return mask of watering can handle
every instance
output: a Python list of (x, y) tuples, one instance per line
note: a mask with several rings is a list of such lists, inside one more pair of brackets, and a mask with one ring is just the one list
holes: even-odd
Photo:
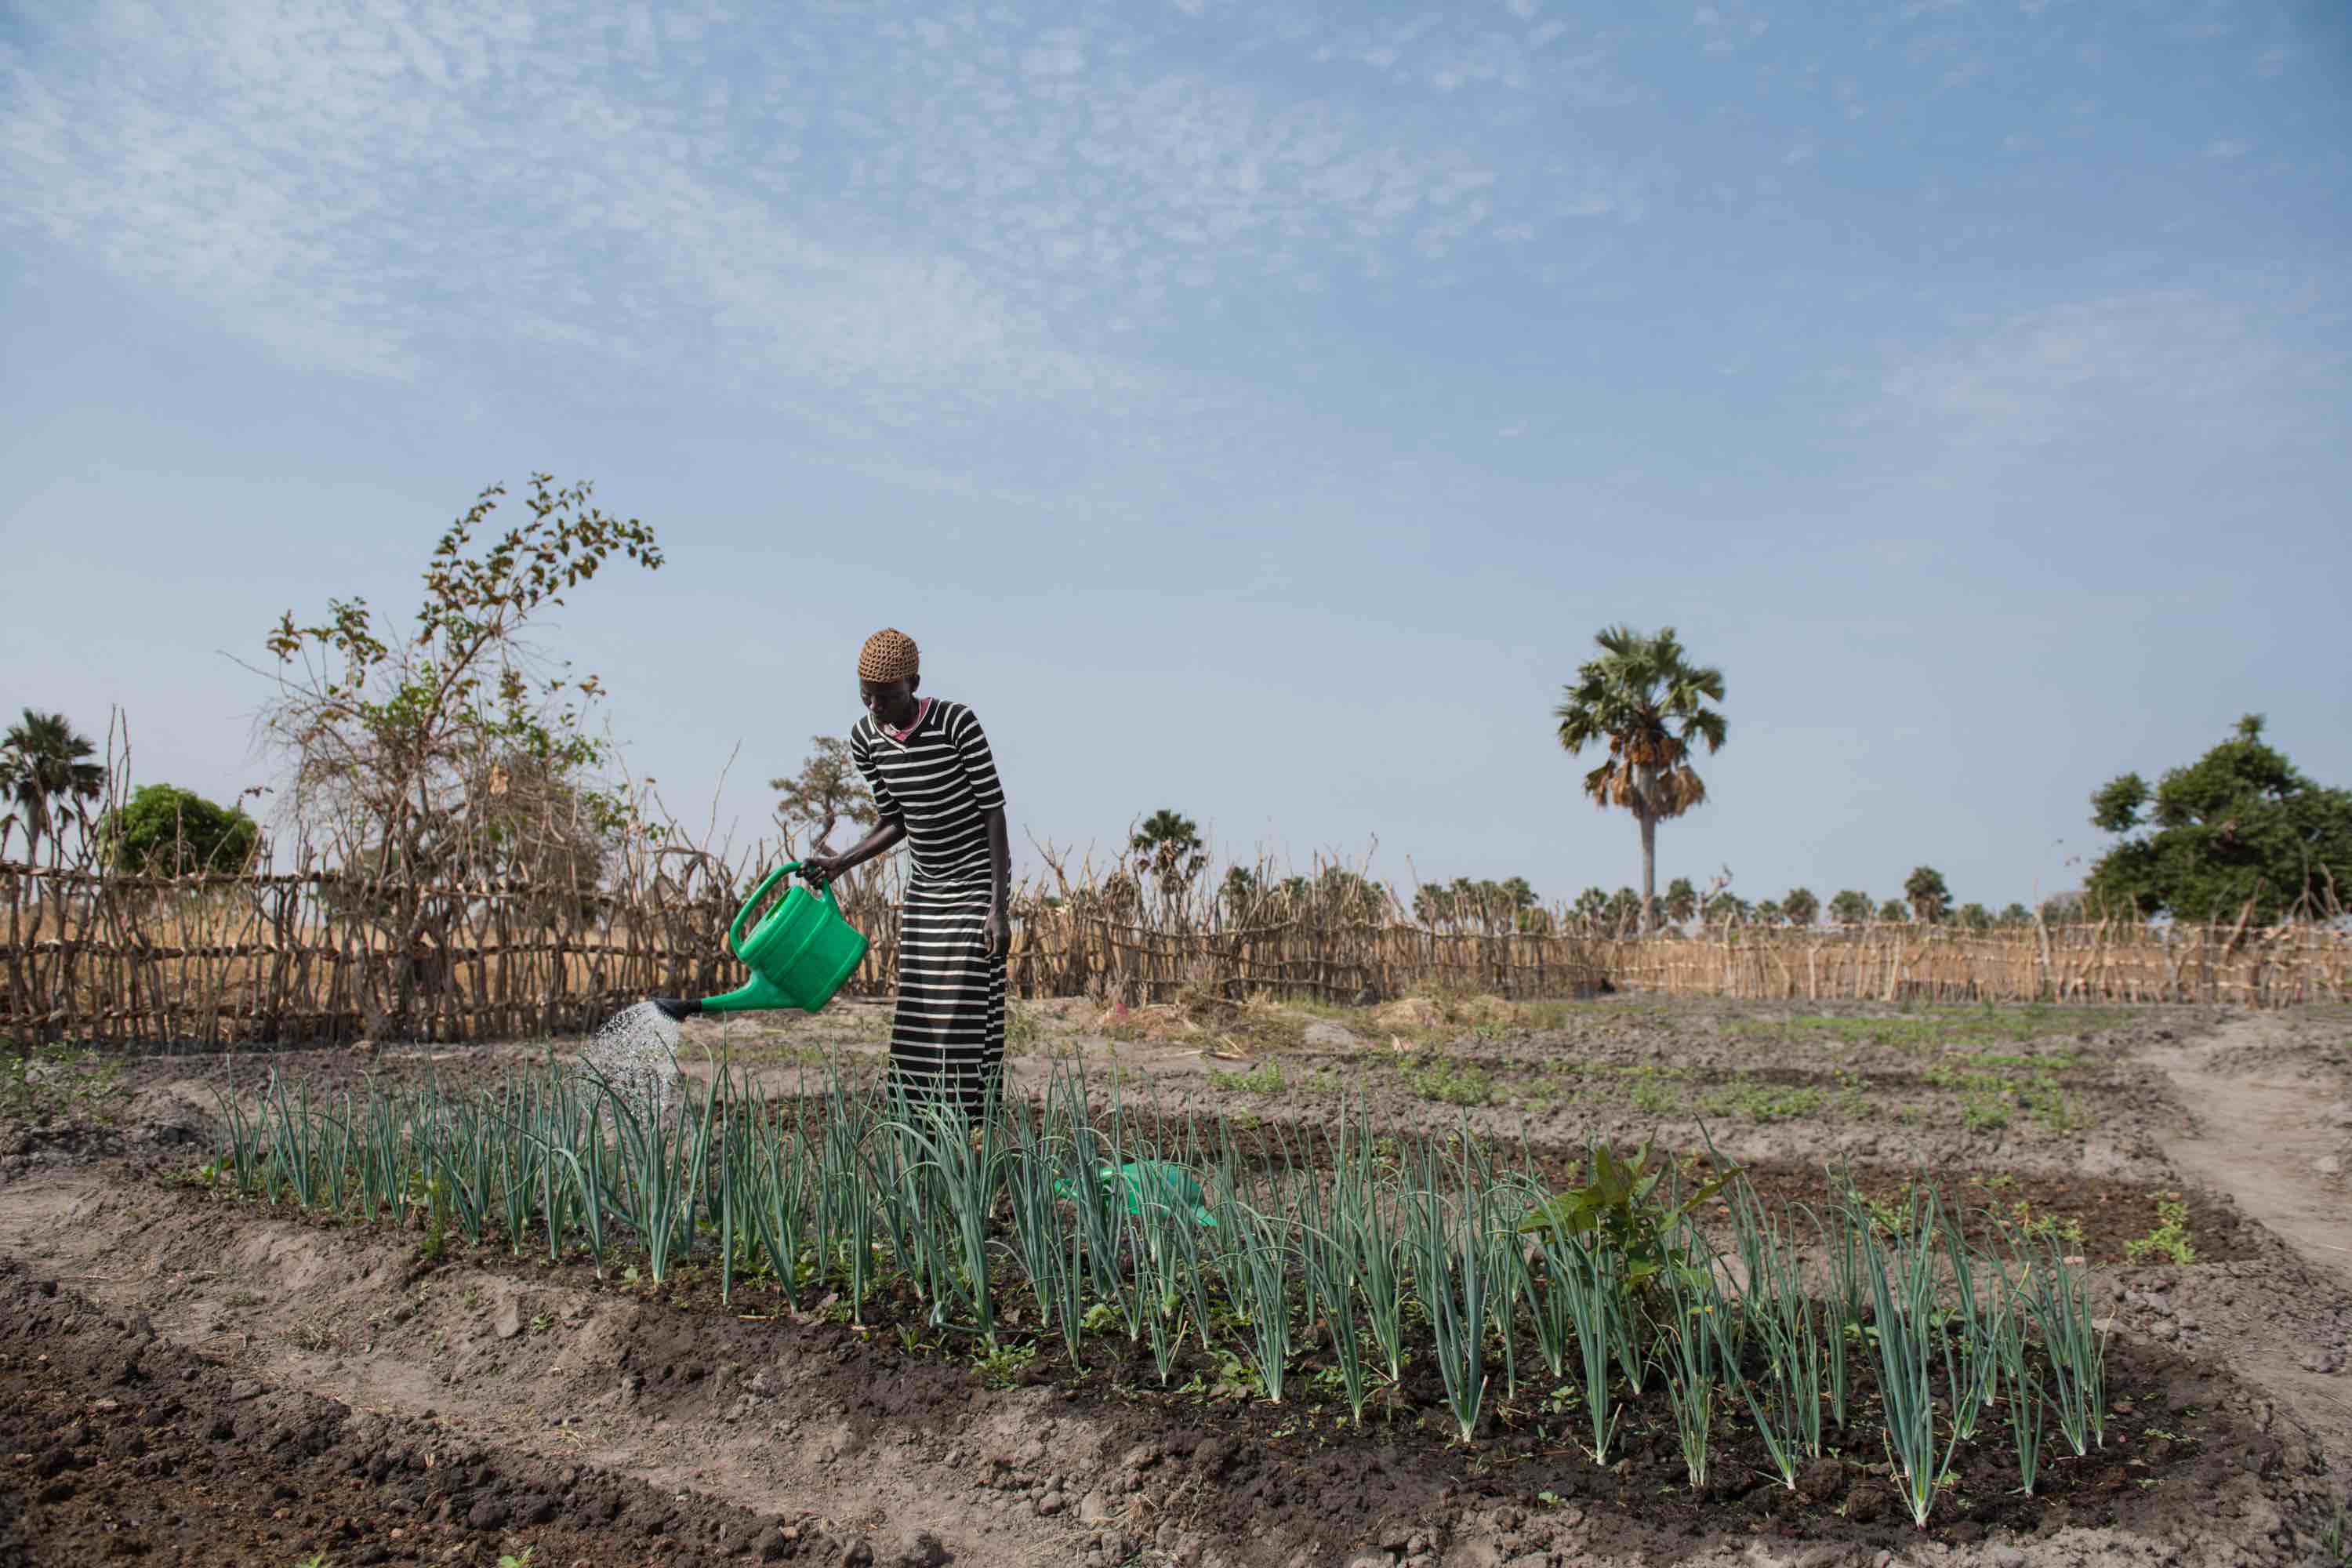
[[(729, 935), (729, 946), (740, 958), (744, 924), (760, 901), (778, 881), (800, 868), (803, 863), (796, 861), (784, 864), (771, 871), (755, 889), (741, 907), (730, 926)], [(840, 906), (829, 879), (821, 890), (823, 896), (837, 913)]]

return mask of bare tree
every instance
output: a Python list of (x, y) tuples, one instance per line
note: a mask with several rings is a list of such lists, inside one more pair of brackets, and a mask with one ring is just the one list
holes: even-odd
[(829, 837), (842, 818), (859, 827), (871, 827), (879, 817), (871, 792), (857, 774), (846, 742), (835, 736), (816, 736), (812, 741), (813, 751), (797, 776), (771, 778), (768, 787), (780, 793), (774, 814), (784, 832), (788, 847), (796, 842), (801, 833), (814, 829), (808, 840), (809, 854), (829, 854)]
[(625, 807), (599, 790), (595, 773), (608, 749), (583, 722), (603, 688), (544, 657), (525, 639), (533, 620), (617, 554), (650, 571), (663, 563), (653, 529), (635, 520), (616, 521), (593, 506), (588, 484), (562, 489), (546, 474), (533, 474), (526, 520), (492, 539), (482, 536), (506, 489), (494, 483), (441, 535), (423, 574), (425, 598), (409, 630), (380, 626), (364, 599), (331, 600), (325, 619), (300, 626), (289, 611), (267, 639), (278, 690), (261, 716), (262, 733), (290, 763), (289, 811), (320, 841), (344, 875), (342, 897), (366, 910), (390, 942), (376, 984), (362, 987), (360, 1004), (368, 1037), (380, 1042), (408, 1021), (427, 937), (455, 919), (450, 884), (564, 875), (570, 897), (594, 890), (601, 855)]

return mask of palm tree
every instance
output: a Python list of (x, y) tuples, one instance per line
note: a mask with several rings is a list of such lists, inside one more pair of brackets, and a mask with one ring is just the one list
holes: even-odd
[(1923, 865), (1916, 868), (1903, 885), (1905, 893), (1918, 923), (1932, 924), (1940, 921), (1950, 902), (1950, 894), (1941, 873), (1933, 868)]
[(1197, 873), (1207, 856), (1195, 823), (1172, 809), (1160, 809), (1144, 820), (1130, 837), (1129, 851), (1139, 874), (1150, 874), (1163, 880), (1187, 880)]
[(1676, 878), (1670, 883), (1664, 900), (1666, 917), (1671, 923), (1680, 925), (1691, 920), (1697, 913), (1698, 902), (1697, 890), (1688, 878)]
[(27, 838), (27, 861), (35, 859), (41, 838), (61, 839), (63, 828), (58, 818), (57, 804), (62, 800), (67, 816), (79, 816), (81, 803), (97, 801), (104, 792), (107, 773), (101, 764), (86, 761), (96, 750), (89, 739), (75, 733), (64, 714), (41, 714), (26, 708), (19, 724), (11, 727), (0, 745), (0, 784), (22, 815)]
[(1780, 901), (1781, 910), (1790, 922), (1801, 927), (1809, 927), (1814, 924), (1820, 910), (1819, 900), (1810, 889), (1801, 886), (1790, 890)]
[(1250, 868), (1234, 864), (1229, 868), (1220, 889), (1220, 896), (1228, 919), (1235, 924), (1247, 924), (1265, 892), (1262, 879)]
[(1640, 829), (1643, 859), (1642, 926), (1645, 931), (1655, 927), (1654, 832), (1657, 822), (1682, 815), (1706, 799), (1705, 784), (1689, 764), (1694, 742), (1704, 742), (1710, 753), (1719, 750), (1727, 735), (1722, 712), (1705, 704), (1724, 700), (1725, 679), (1717, 668), (1690, 665), (1672, 626), (1647, 637), (1618, 625), (1595, 635), (1602, 655), (1582, 665), (1556, 711), (1559, 742), (1571, 753), (1605, 741), (1610, 756), (1584, 777), (1583, 789), (1598, 806), (1621, 805), (1634, 814)]
[(1832, 919), (1841, 925), (1860, 925), (1869, 922), (1874, 906), (1867, 893), (1854, 889), (1841, 890), (1832, 899), (1829, 908)]

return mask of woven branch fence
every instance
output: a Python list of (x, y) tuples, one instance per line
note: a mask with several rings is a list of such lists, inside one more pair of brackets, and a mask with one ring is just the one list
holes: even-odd
[[(0, 862), (0, 1037), (187, 1048), (399, 1039), (441, 1042), (582, 1034), (647, 994), (702, 995), (736, 987), (745, 974), (723, 943), (739, 896), (734, 877), (707, 879), (690, 897), (657, 882), (621, 896), (488, 885), (415, 889), (427, 937), (399, 952), (380, 912), (388, 889), (332, 871), (147, 879)], [(1236, 925), (1144, 900), (1046, 898), (1018, 893), (1008, 980), (1019, 997), (1086, 995), (1140, 1004), (1193, 994), (1352, 1002), (1417, 994), (1492, 994), (1517, 999), (1588, 995), (1607, 982), (1622, 990), (1759, 999), (2236, 1003), (2264, 1006), (2347, 999), (2352, 944), (2331, 930), (2077, 926), (1976, 933), (1890, 926), (1807, 931), (1738, 928), (1689, 939), (1611, 940), (1594, 933), (1445, 933), (1313, 903)], [(886, 994), (898, 947), (897, 888), (877, 876), (845, 889), (845, 911), (873, 941), (851, 993)]]
[(1895, 924), (1815, 931), (1734, 927), (1687, 940), (1612, 941), (1600, 944), (1601, 967), (1620, 987), (1662, 994), (1754, 999), (2025, 1003), (2204, 1003), (2270, 1007), (2352, 1000), (2352, 939), (2343, 931), (2318, 927), (2170, 926), (2093, 922), (1975, 932)]
[[(430, 935), (397, 950), (380, 911), (392, 890), (338, 872), (154, 878), (0, 864), (0, 1037), (205, 1049), (230, 1044), (331, 1044), (368, 1038), (436, 1042), (581, 1034), (648, 994), (705, 995), (740, 985), (746, 973), (724, 945), (738, 904), (738, 878), (708, 879), (693, 897), (642, 887), (626, 897), (494, 886), (432, 887), (407, 893)], [(1311, 908), (1247, 928), (1192, 924), (1181, 913), (1086, 895), (1060, 903), (1018, 891), (1008, 979), (1016, 996), (1090, 995), (1140, 1004), (1189, 993), (1351, 1001), (1430, 990), (1547, 997), (1596, 989), (1599, 942), (1585, 937), (1443, 935)], [(895, 885), (877, 876), (844, 887), (844, 911), (872, 941), (850, 994), (887, 994), (896, 967), (899, 910)]]

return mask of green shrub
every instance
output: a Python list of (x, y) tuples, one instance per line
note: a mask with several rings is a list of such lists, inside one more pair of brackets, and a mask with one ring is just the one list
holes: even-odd
[(101, 816), (98, 831), (99, 848), (108, 869), (126, 874), (169, 876), (202, 871), (235, 873), (249, 865), (258, 847), (258, 827), (245, 812), (223, 807), (186, 789), (166, 784), (141, 786), (126, 805)]

